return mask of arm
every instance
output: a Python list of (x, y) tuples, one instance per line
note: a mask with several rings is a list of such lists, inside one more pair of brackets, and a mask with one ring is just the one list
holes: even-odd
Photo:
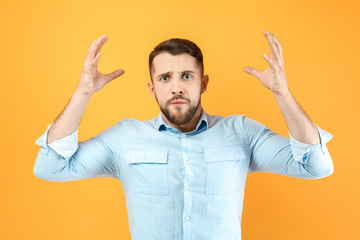
[[(34, 175), (39, 178), (50, 181), (54, 181), (58, 182), (79, 180), (98, 177), (107, 177), (120, 178), (120, 174), (117, 162), (119, 151), (119, 144), (121, 141), (122, 132), (121, 121), (119, 123), (107, 129), (96, 136), (86, 141), (82, 142), (76, 143), (76, 149), (70, 144), (74, 141), (65, 138), (56, 141), (49, 145), (42, 144), (35, 163), (33, 171)], [(47, 134), (47, 132), (44, 134), (39, 142), (43, 141)], [(53, 148), (54, 145), (58, 148)]]
[(274, 93), (274, 95), (283, 115), (290, 133), (297, 140), (304, 143), (311, 144), (316, 144), (320, 143), (319, 134), (315, 125), (301, 107), (296, 101), (289, 91), (282, 93)]
[(82, 71), (78, 87), (62, 113), (57, 118), (48, 128), (44, 135), (35, 142), (41, 146), (33, 171), (36, 176), (40, 178), (52, 181), (68, 181), (89, 178), (99, 176), (116, 176), (116, 171), (113, 154), (114, 150), (108, 143), (114, 140), (111, 132), (106, 131), (91, 139), (78, 145), (77, 138), (77, 130), (81, 119), (92, 94), (103, 88), (105, 84), (116, 78), (125, 72), (121, 69), (117, 70), (109, 74), (104, 75), (97, 71), (97, 66), (100, 55), (100, 50), (102, 46), (106, 41), (108, 37), (104, 35), (93, 42), (90, 47)]
[(277, 134), (269, 128), (258, 122), (247, 117), (243, 117), (241, 124), (243, 131), (248, 143), (250, 155), (250, 159), (249, 172), (269, 172), (292, 177), (307, 179), (323, 178), (332, 174), (334, 168), (332, 160), (327, 148), (326, 143), (332, 138), (331, 134), (323, 130), (317, 126), (316, 127), (320, 134), (321, 143), (312, 145), (300, 142), (290, 136), (290, 139)]
[(244, 71), (258, 78), (264, 86), (272, 91), (281, 110), (291, 135), (297, 140), (305, 143), (312, 144), (320, 143), (319, 134), (314, 124), (293, 97), (288, 88), (285, 72), (281, 46), (278, 40), (271, 33), (264, 31), (264, 35), (269, 42), (271, 54), (269, 58), (266, 54), (263, 55), (270, 66), (263, 71), (260, 71), (248, 66), (244, 68)]
[[(289, 146), (293, 154), (302, 155), (299, 151), (304, 150), (304, 155), (309, 153), (313, 148), (310, 147), (319, 145), (325, 155), (324, 146), (324, 141), (329, 141), (332, 135), (320, 129), (314, 124), (296, 101), (289, 91), (285, 74), (283, 57), (280, 43), (273, 35), (266, 31), (263, 31), (264, 35), (269, 42), (271, 54), (269, 58), (265, 53), (264, 57), (270, 66), (262, 72), (258, 70), (248, 66), (244, 68), (244, 71), (258, 78), (265, 87), (272, 91), (280, 108), (289, 130), (291, 147)], [(276, 139), (280, 140), (277, 142), (286, 141), (280, 136), (276, 136), (268, 129), (263, 132), (261, 139), (267, 138), (266, 135), (270, 135), (268, 137), (273, 138), (274, 146), (276, 145), (275, 140)], [(333, 170), (332, 162), (330, 156), (327, 156), (326, 164), (322, 167), (326, 167), (331, 174)], [(307, 158), (295, 156), (295, 160), (305, 164)], [(285, 147), (285, 145), (280, 145), (279, 151), (284, 151), (281, 147)], [(266, 147), (262, 151), (269, 151)], [(316, 160), (312, 160), (314, 163), (316, 166)], [(320, 169), (316, 169), (315, 172), (320, 171)], [(324, 135), (324, 139), (320, 138)]]
[(121, 69), (117, 70), (109, 74), (101, 74), (97, 69), (98, 62), (101, 55), (99, 51), (108, 38), (105, 34), (103, 36), (95, 40), (91, 45), (89, 49), (88, 54), (83, 67), (78, 87), (62, 113), (56, 119), (49, 130), (47, 138), (47, 145), (57, 140), (74, 133), (78, 127), (83, 114), (92, 94), (93, 94), (103, 88), (107, 83), (123, 74), (125, 72)]

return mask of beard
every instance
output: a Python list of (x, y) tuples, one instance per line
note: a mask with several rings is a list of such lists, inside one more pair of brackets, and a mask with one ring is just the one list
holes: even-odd
[[(175, 125), (182, 125), (186, 124), (191, 121), (191, 120), (194, 116), (200, 104), (200, 100), (196, 103), (191, 104), (191, 100), (180, 96), (174, 96), (174, 97), (168, 100), (165, 104), (165, 105), (159, 103), (159, 102), (156, 96), (156, 99), (159, 105), (161, 111), (165, 116), (168, 120), (170, 122)], [(183, 114), (180, 106), (175, 108), (175, 113), (171, 112), (170, 107), (171, 106), (171, 102), (176, 100), (184, 100), (189, 107)]]

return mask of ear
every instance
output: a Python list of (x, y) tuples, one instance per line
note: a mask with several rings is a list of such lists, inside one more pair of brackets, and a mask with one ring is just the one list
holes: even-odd
[(150, 80), (147, 84), (148, 88), (150, 92), (154, 99), (155, 97), (156, 99), (155, 95), (154, 86), (152, 82)]
[(206, 76), (203, 76), (202, 82), (201, 85), (202, 83), (201, 89), (201, 93), (204, 93), (206, 91), (209, 80), (209, 76), (208, 75), (204, 75)]

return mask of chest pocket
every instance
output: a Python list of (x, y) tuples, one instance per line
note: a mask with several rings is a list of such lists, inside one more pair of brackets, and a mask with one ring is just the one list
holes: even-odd
[(167, 173), (168, 153), (167, 151), (148, 150), (149, 151), (139, 150), (135, 150), (133, 151), (129, 151), (126, 158), (129, 165), (131, 183), (129, 187), (136, 193), (140, 194), (155, 195), (165, 195), (169, 194), (168, 177)]
[(247, 170), (246, 155), (244, 150), (241, 146), (232, 147), (216, 149), (208, 149), (204, 151), (204, 155), (206, 163), (206, 194), (224, 194), (235, 190), (239, 188), (244, 183), (247, 174)]

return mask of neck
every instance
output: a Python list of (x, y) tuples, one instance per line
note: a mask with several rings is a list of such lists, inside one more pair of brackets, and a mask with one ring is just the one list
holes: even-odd
[(202, 112), (202, 108), (200, 103), (198, 107), (198, 108), (193, 117), (188, 123), (181, 125), (177, 125), (170, 122), (161, 111), (161, 115), (163, 119), (166, 124), (177, 129), (182, 132), (187, 133), (185, 132), (190, 132), (196, 129), (196, 127), (200, 119)]

